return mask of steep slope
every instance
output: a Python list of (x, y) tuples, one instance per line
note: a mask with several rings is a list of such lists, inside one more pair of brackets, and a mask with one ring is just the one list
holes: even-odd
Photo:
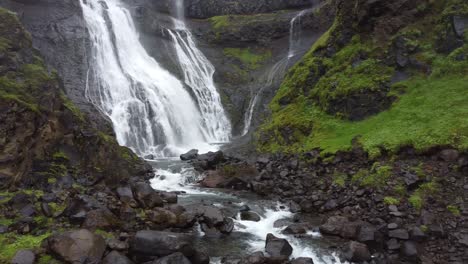
[(271, 118), (260, 129), (258, 135), (260, 150), (270, 152), (299, 152), (320, 149), (325, 153), (335, 153), (341, 150), (349, 150), (353, 145), (360, 145), (372, 156), (378, 156), (383, 151), (395, 152), (405, 146), (412, 146), (421, 151), (437, 146), (451, 145), (465, 151), (468, 147), (468, 106), (468, 81), (466, 77), (468, 72), (468, 44), (466, 26), (468, 7), (465, 1), (402, 1), (337, 1), (338, 11), (335, 23), (310, 50), (306, 56), (291, 70), (270, 105), (272, 112)]

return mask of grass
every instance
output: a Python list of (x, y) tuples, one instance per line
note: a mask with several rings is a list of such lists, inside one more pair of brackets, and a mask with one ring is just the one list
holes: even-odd
[(34, 249), (39, 247), (43, 239), (47, 238), (51, 234), (49, 233), (37, 236), (29, 235), (20, 235), (9, 233), (5, 234), (0, 234), (0, 263), (9, 263), (14, 256), (18, 250), (25, 249)]
[(343, 173), (335, 172), (333, 175), (333, 184), (336, 184), (337, 186), (344, 187), (346, 186), (347, 175)]
[(400, 204), (400, 200), (397, 198), (386, 196), (388, 197), (384, 197), (384, 203), (387, 205), (398, 205)]
[(391, 177), (392, 167), (388, 166), (382, 166), (377, 163), (373, 165), (370, 171), (362, 169), (352, 176), (352, 182), (357, 183), (362, 186), (367, 187), (377, 187), (375, 188), (383, 187), (387, 182), (390, 177)]
[(262, 53), (256, 53), (252, 52), (249, 48), (225, 48), (223, 51), (224, 55), (228, 57), (233, 58), (241, 62), (244, 66), (250, 70), (254, 70), (258, 68), (264, 61), (269, 59), (270, 57), (271, 59), (271, 51), (267, 51)]
[(413, 206), (415, 209), (420, 210), (424, 207), (426, 199), (430, 196), (435, 194), (437, 193), (439, 188), (437, 183), (435, 181), (431, 181), (423, 184), (410, 196), (408, 200), (411, 206)]

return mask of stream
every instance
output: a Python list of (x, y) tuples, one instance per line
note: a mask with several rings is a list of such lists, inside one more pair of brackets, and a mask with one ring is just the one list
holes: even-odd
[[(318, 231), (309, 230), (305, 235), (286, 235), (281, 232), (290, 223), (294, 221), (294, 214), (285, 206), (278, 202), (267, 200), (248, 191), (240, 191), (221, 189), (209, 189), (198, 186), (197, 182), (201, 176), (188, 162), (181, 161), (177, 158), (168, 158), (149, 161), (156, 171), (156, 176), (151, 181), (152, 186), (157, 190), (173, 192), (180, 192), (178, 204), (186, 207), (203, 204), (216, 206), (227, 216), (231, 216), (234, 220), (235, 225), (234, 230), (231, 234), (218, 237), (207, 237), (198, 226), (195, 231), (195, 246), (209, 253), (212, 263), (221, 263), (221, 257), (244, 257), (250, 253), (258, 251), (264, 251), (267, 233), (271, 233), (278, 237), (287, 239), (293, 248), (292, 258), (307, 257), (313, 259), (314, 263), (347, 263), (340, 261), (337, 253), (332, 249), (337, 243), (330, 238), (323, 238)], [(261, 216), (261, 220), (257, 222), (240, 220), (239, 211), (246, 206)], [(318, 224), (317, 219), (311, 219), (313, 224)]]

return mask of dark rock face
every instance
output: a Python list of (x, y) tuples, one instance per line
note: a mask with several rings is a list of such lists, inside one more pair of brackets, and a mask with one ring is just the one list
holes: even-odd
[(130, 244), (130, 248), (131, 252), (135, 255), (152, 256), (166, 256), (170, 254), (178, 252), (182, 252), (186, 256), (192, 256), (194, 253), (194, 249), (190, 242), (190, 237), (183, 234), (167, 232), (146, 230), (142, 230), (137, 232)]
[(282, 257), (287, 258), (292, 254), (293, 250), (293, 249), (287, 240), (275, 237), (273, 234), (268, 234), (266, 239), (265, 250), (271, 257)]
[(139, 182), (134, 185), (132, 189), (133, 189), (133, 193), (136, 199), (143, 207), (148, 208), (159, 207), (163, 205), (163, 201), (161, 197), (159, 195), (150, 185), (150, 184), (142, 182)]
[(191, 0), (187, 5), (187, 12), (189, 17), (196, 18), (206, 18), (214, 16), (233, 14), (245, 14), (268, 13), (276, 10), (298, 8), (306, 7), (311, 5), (313, 1), (305, 0), (275, 0), (271, 1), (265, 0), (252, 1), (248, 0)]
[(158, 259), (151, 263), (153, 264), (191, 264), (191, 262), (181, 253), (177, 252), (159, 259)]
[(100, 235), (96, 235), (85, 229), (80, 229), (82, 230), (70, 231), (62, 234), (50, 236), (47, 240), (47, 247), (48, 251), (58, 256), (65, 261), (72, 263), (81, 263), (82, 259), (87, 259), (89, 263), (100, 263), (106, 247), (105, 241)]
[(180, 155), (180, 159), (184, 161), (196, 159), (198, 156), (198, 150), (194, 149), (193, 149), (188, 152), (184, 154)]

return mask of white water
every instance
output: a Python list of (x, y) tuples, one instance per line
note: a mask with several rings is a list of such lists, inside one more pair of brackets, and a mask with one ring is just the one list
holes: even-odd
[[(214, 148), (210, 143), (228, 141), (230, 136), (230, 126), (219, 101), (219, 95), (214, 87), (204, 83), (209, 72), (203, 76), (197, 76), (203, 72), (195, 70), (200, 65), (190, 65), (198, 60), (190, 60), (182, 67), (194, 82), (189, 82), (197, 101), (193, 100), (183, 83), (165, 69), (153, 58), (148, 54), (140, 42), (139, 37), (130, 13), (119, 0), (80, 0), (93, 48), (92, 74), (96, 83), (87, 89), (88, 99), (111, 119), (119, 143), (131, 148), (140, 155), (152, 154), (157, 157), (174, 156), (194, 148), (204, 152)], [(198, 62), (203, 63), (202, 53), (189, 42), (191, 50), (195, 57), (202, 57)]]
[(300, 47), (302, 27), (301, 22), (301, 17), (310, 10), (303, 10), (293, 17), (290, 22), (289, 39), (289, 48), (287, 56), (278, 61), (272, 68), (267, 75), (265, 84), (251, 99), (245, 115), (244, 116), (244, 127), (241, 136), (244, 136), (250, 131), (254, 111), (257, 104), (258, 100), (262, 93), (265, 88), (273, 85), (276, 80), (280, 80), (284, 74), (286, 70), (291, 59), (297, 55)]

